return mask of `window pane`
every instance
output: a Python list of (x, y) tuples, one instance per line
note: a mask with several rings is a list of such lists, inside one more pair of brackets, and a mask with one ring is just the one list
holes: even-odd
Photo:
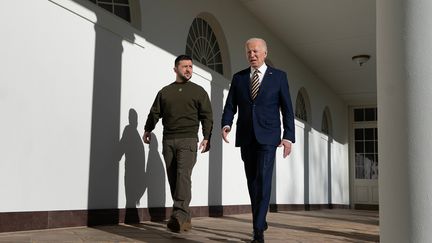
[(216, 67), (215, 71), (219, 73), (223, 73), (223, 68), (222, 64), (218, 64)]
[(364, 158), (362, 154), (356, 154), (355, 159), (355, 175), (356, 179), (364, 179)]
[(365, 160), (369, 160), (370, 162), (368, 163), (371, 163), (375, 161), (375, 154), (371, 153), (373, 154), (366, 154), (364, 155), (365, 159)]
[(364, 109), (354, 109), (354, 121), (364, 121)]
[(129, 22), (130, 22), (130, 14), (129, 7), (127, 6), (115, 6), (114, 9), (114, 14), (124, 19)]
[(114, 4), (115, 3), (127, 4), (128, 6), (129, 2), (128, 0), (114, 0)]
[(300, 119), (304, 121), (307, 121), (307, 117), (306, 108), (304, 100), (303, 95), (299, 92), (297, 96), (296, 103), (295, 116)]
[(365, 111), (365, 121), (373, 121), (377, 120), (375, 118), (375, 108), (366, 108)]
[[(221, 54), (220, 56), (219, 54), (215, 56), (215, 62), (221, 64), (222, 62)], [(218, 48), (217, 48), (218, 50), (220, 49)]]
[(99, 3), (99, 6), (103, 8), (112, 13), (113, 11), (112, 7), (114, 7), (112, 5), (108, 4)]
[(371, 175), (371, 179), (378, 179), (378, 155), (376, 154), (375, 153), (374, 158), (375, 159), (371, 166), (371, 171), (372, 171)]
[(374, 152), (374, 147), (375, 143), (372, 141), (366, 141), (365, 143), (364, 141), (365, 147), (365, 151), (363, 152), (368, 153), (374, 153), (375, 151)]
[(363, 153), (364, 151), (364, 142), (355, 142), (355, 153)]
[(374, 140), (375, 136), (374, 138), (374, 128), (366, 128), (365, 131), (365, 140)]
[(322, 121), (322, 125), (321, 130), (323, 133), (328, 135), (329, 133), (329, 128), (328, 119), (325, 111), (323, 112)]
[(371, 179), (372, 177), (372, 166), (374, 163), (374, 155), (372, 154), (366, 154), (364, 158), (364, 178), (367, 179)]
[(96, 4), (100, 7), (112, 13), (125, 20), (129, 22), (131, 22), (130, 11), (129, 5), (129, 1), (127, 0), (88, 0)]
[(364, 130), (362, 129), (355, 129), (355, 140), (364, 140)]
[(205, 32), (206, 30), (206, 36), (211, 37), (212, 41), (212, 43), (214, 43), (213, 38), (214, 35), (213, 34), (211, 28), (206, 28)]

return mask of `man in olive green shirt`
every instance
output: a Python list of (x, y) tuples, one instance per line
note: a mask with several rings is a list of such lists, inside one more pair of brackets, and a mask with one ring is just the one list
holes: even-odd
[(149, 113), (145, 126), (145, 131), (143, 139), (146, 144), (150, 143), (151, 133), (159, 119), (162, 118), (163, 130), (163, 154), (164, 158), (173, 201), (173, 212), (168, 222), (167, 226), (170, 230), (176, 232), (191, 230), (191, 219), (189, 206), (191, 199), (191, 178), (192, 170), (196, 162), (199, 124), (201, 122), (202, 127), (203, 139), (199, 146), (199, 150), (203, 153), (209, 151), (210, 147), (210, 140), (213, 122), (211, 104), (207, 92), (200, 86), (190, 81), (192, 75), (193, 65), (192, 60), (189, 56), (181, 55), (176, 58), (174, 70), (176, 74), (176, 81), (162, 88), (158, 93)]

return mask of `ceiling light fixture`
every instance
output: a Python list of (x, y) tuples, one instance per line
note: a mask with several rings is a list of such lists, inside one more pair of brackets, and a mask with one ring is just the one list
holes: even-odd
[(352, 59), (355, 62), (360, 66), (361, 66), (367, 62), (370, 58), (370, 55), (355, 55), (357, 56), (353, 56)]

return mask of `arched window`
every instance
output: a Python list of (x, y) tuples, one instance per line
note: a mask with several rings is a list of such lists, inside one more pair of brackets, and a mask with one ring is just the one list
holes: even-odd
[(112, 13), (129, 22), (131, 22), (131, 15), (129, 3), (129, 0), (89, 0), (92, 2)]
[(323, 110), (322, 122), (321, 129), (322, 133), (327, 134), (325, 135), (330, 135), (331, 133), (331, 121), (330, 112), (328, 107), (325, 107), (324, 112)]
[(223, 75), (224, 71), (221, 52), (219, 44), (211, 26), (203, 19), (197, 16), (193, 21), (189, 30), (186, 46), (186, 54), (190, 56), (195, 60), (203, 64), (213, 70)]
[(306, 107), (305, 100), (302, 93), (300, 91), (297, 96), (296, 102), (295, 115), (298, 118), (302, 120), (307, 122), (308, 120)]

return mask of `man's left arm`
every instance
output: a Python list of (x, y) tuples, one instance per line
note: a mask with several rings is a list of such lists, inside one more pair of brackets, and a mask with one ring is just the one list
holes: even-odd
[(280, 91), (279, 100), (282, 116), (283, 130), (283, 134), (282, 138), (290, 141), (295, 144), (294, 120), (294, 116), (292, 104), (289, 89), (288, 80), (286, 75), (283, 71), (282, 76), (280, 82)]
[(291, 147), (292, 143), (295, 143), (295, 133), (294, 120), (294, 116), (291, 99), (289, 89), (288, 80), (285, 72), (282, 73), (280, 88), (280, 106), (282, 115), (283, 127), (283, 133), (282, 140), (279, 146), (284, 146), (284, 157), (288, 156), (291, 151)]

